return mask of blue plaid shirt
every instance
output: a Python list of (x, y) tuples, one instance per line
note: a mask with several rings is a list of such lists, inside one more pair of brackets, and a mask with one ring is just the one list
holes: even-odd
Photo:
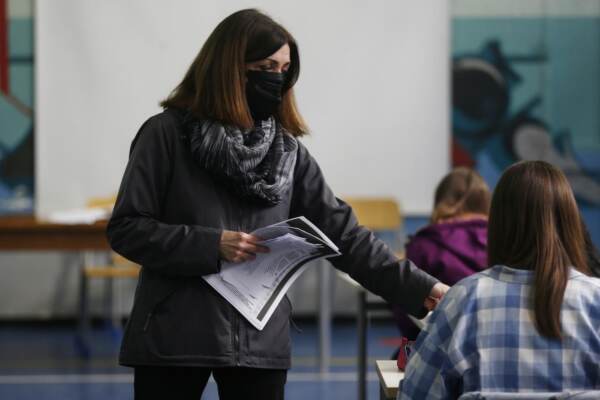
[(413, 348), (398, 395), (398, 399), (454, 399), (464, 392), (475, 391), (502, 392), (559, 392), (571, 389), (600, 389), (600, 279), (588, 277), (571, 268), (561, 312), (562, 341), (547, 339), (539, 335), (534, 327), (530, 286), (533, 279), (533, 272), (500, 266), (494, 267), (464, 279), (451, 288), (432, 315), (426, 327), (419, 336)]

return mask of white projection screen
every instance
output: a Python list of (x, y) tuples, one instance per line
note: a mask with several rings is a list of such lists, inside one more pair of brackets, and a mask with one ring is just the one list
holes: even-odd
[(424, 214), (430, 211), (434, 187), (449, 166), (449, 19), (447, 2), (426, 2), (418, 0), (247, 1), (151, 0), (37, 0), (35, 9), (36, 84), (36, 213), (42, 217), (52, 211), (83, 207), (90, 197), (107, 196), (116, 193), (127, 159), (130, 142), (143, 121), (160, 110), (158, 104), (178, 83), (205, 40), (220, 20), (236, 10), (252, 7), (261, 9), (288, 28), (298, 41), (301, 55), (301, 75), (295, 90), (300, 109), (311, 129), (311, 135), (302, 139), (320, 164), (328, 181), (338, 196), (391, 196), (397, 199), (406, 214)]

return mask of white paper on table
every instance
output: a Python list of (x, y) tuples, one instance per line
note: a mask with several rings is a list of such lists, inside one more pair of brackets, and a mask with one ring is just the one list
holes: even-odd
[[(264, 239), (262, 243), (271, 249), (269, 253), (258, 253), (256, 259), (242, 263), (223, 263), (219, 273), (207, 276), (203, 278), (227, 300), (254, 326), (261, 331), (265, 325), (289, 288), (305, 269), (307, 262), (318, 258), (335, 256), (340, 254), (336, 247), (332, 248), (327, 241), (323, 240), (324, 234), (311, 224), (310, 229), (316, 230), (309, 233), (297, 226), (306, 227), (307, 219), (300, 217), (257, 230), (252, 233)], [(291, 227), (288, 222), (297, 225)]]
[(107, 219), (111, 216), (111, 209), (96, 207), (91, 207), (89, 208), (73, 209), (56, 211), (49, 214), (44, 220), (48, 222), (59, 224), (92, 224), (100, 220)]

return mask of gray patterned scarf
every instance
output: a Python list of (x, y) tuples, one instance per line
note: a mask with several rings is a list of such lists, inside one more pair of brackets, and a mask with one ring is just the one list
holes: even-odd
[(193, 157), (198, 165), (207, 170), (214, 176), (219, 178), (235, 193), (245, 198), (253, 199), (272, 205), (278, 204), (281, 200), (283, 194), (291, 187), (293, 170), (295, 165), (298, 145), (295, 139), (284, 130), (273, 118), (261, 122), (251, 130), (242, 131), (238, 128), (226, 126), (214, 121), (192, 121), (189, 140)]

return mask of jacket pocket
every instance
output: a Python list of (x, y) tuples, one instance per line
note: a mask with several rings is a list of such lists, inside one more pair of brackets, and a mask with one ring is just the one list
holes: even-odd
[(231, 352), (229, 341), (230, 324), (227, 317), (228, 307), (200, 282), (194, 280), (182, 285), (159, 302), (149, 314), (143, 328), (145, 340), (149, 350), (154, 356), (164, 359), (182, 359), (229, 356)]
[(261, 332), (248, 324), (248, 344), (249, 354), (254, 357), (275, 358), (285, 359), (290, 357), (291, 351), (290, 325), (291, 307), (291, 303), (286, 294)]
[(156, 311), (160, 308), (162, 304), (168, 301), (169, 297), (170, 297), (175, 293), (176, 289), (174, 288), (157, 300), (155, 304), (151, 307), (150, 311), (146, 314), (142, 330), (145, 332), (147, 331)]

